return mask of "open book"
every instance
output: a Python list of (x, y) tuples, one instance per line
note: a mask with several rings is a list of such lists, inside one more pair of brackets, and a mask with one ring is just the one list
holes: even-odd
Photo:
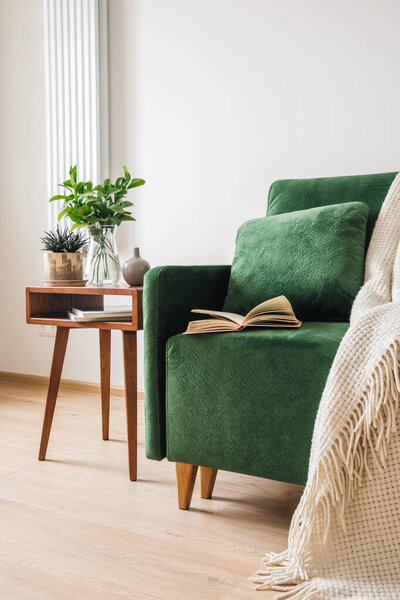
[(211, 318), (189, 322), (188, 327), (185, 334), (209, 333), (220, 332), (239, 331), (247, 326), (264, 327), (282, 327), (287, 328), (300, 327), (302, 322), (297, 319), (294, 313), (291, 305), (288, 299), (284, 295), (265, 301), (254, 308), (245, 316), (234, 313), (201, 309), (193, 309), (191, 312), (209, 315)]

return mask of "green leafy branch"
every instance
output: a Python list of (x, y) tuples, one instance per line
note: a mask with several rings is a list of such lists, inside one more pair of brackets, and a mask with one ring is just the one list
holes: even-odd
[(98, 224), (103, 227), (113, 225), (119, 226), (124, 221), (134, 221), (131, 211), (133, 203), (125, 199), (129, 190), (145, 184), (145, 180), (138, 178), (132, 178), (126, 167), (123, 167), (124, 176), (118, 177), (114, 183), (109, 179), (94, 187), (91, 181), (77, 181), (77, 167), (73, 166), (69, 171), (70, 179), (63, 182), (60, 186), (66, 189), (66, 193), (53, 196), (49, 202), (63, 199), (64, 203), (58, 217), (59, 221), (65, 216), (70, 218), (73, 223), (72, 230), (79, 228), (92, 226)]

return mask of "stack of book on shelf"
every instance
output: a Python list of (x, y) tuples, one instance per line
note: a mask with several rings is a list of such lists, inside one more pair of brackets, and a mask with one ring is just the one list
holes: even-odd
[(122, 305), (118, 306), (111, 306), (104, 309), (92, 310), (84, 310), (76, 308), (72, 308), (68, 313), (69, 318), (73, 321), (77, 322), (100, 321), (132, 321), (132, 308)]

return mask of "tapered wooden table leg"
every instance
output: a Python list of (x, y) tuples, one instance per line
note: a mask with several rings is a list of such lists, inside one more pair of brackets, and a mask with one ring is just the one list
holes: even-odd
[(137, 356), (136, 331), (123, 331), (123, 342), (124, 364), (126, 406), (129, 469), (130, 480), (135, 481), (137, 478)]
[(109, 440), (109, 423), (110, 401), (110, 366), (111, 344), (111, 330), (99, 329), (100, 355), (101, 390), (102, 420), (102, 432), (103, 440)]
[(50, 376), (44, 418), (39, 453), (38, 460), (45, 460), (47, 448), (57, 397), (66, 349), (69, 333), (69, 328), (57, 326), (57, 328)]

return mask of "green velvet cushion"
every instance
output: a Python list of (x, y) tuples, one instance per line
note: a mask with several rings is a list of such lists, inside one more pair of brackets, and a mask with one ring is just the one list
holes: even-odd
[(348, 320), (353, 300), (363, 281), (365, 240), (368, 211), (368, 206), (360, 201), (309, 209), (251, 220), (240, 227), (237, 235), (236, 248), (224, 310), (245, 314), (255, 306), (265, 300), (283, 294), (290, 300), (296, 314), (300, 319), (317, 320)]
[(384, 199), (391, 184), (397, 173), (393, 172), (319, 178), (276, 180), (269, 189), (267, 215), (273, 215), (315, 207), (357, 201), (361, 201), (369, 205), (369, 212), (366, 241), (368, 245), (374, 225)]
[(308, 322), (298, 329), (250, 329), (232, 333), (193, 335), (176, 335), (169, 339), (167, 345), (167, 456), (169, 460), (261, 476), (278, 480), (304, 484), (306, 480), (313, 427), (323, 388), (338, 346), (348, 327), (347, 323), (325, 322)]

